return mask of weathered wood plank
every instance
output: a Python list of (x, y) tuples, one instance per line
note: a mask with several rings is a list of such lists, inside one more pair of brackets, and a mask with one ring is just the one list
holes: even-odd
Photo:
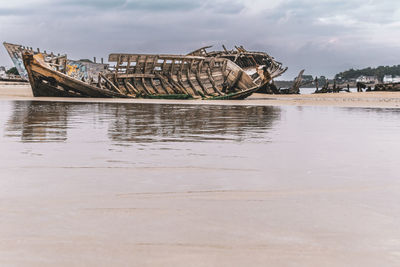
[(125, 74), (119, 74), (118, 77), (121, 78), (155, 78), (156, 76), (155, 74), (143, 73), (131, 73), (127, 74), (123, 73)]
[[(117, 61), (121, 55), (122, 64), (122, 62), (126, 62), (130, 57), (132, 62), (140, 60), (136, 58), (140, 57), (147, 57), (154, 56), (156, 55), (146, 54), (116, 54), (114, 53), (109, 55), (109, 62), (117, 62)], [(175, 55), (174, 55), (160, 54), (156, 56), (160, 59), (171, 60), (188, 60), (195, 59), (199, 60), (204, 59), (204, 57), (198, 56)]]

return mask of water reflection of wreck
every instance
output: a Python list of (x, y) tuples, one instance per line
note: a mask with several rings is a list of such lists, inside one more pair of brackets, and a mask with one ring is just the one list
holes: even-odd
[(7, 137), (18, 138), (23, 142), (65, 142), (68, 138), (68, 131), (78, 131), (78, 135), (84, 134), (78, 124), (92, 122), (97, 126), (92, 131), (98, 129), (102, 134), (105, 127), (107, 131), (107, 136), (109, 140), (118, 145), (130, 145), (136, 143), (163, 142), (204, 142), (220, 140), (236, 141), (265, 139), (265, 135), (273, 126), (274, 122), (280, 118), (280, 108), (258, 106), (250, 107), (242, 106), (174, 105), (103, 103), (78, 103), (56, 102), (23, 102), (15, 101), (13, 105), (13, 111), (8, 121), (5, 129)]
[(13, 104), (13, 111), (6, 125), (6, 137), (12, 137), (19, 138), (24, 142), (62, 142), (68, 139), (67, 138), (68, 110), (69, 106), (62, 103), (52, 102), (19, 101), (18, 101), (14, 101)]
[(137, 105), (133, 106), (128, 104), (118, 105), (111, 105), (105, 104), (105, 108), (110, 109), (108, 112), (115, 114), (110, 123), (109, 132), (109, 136), (112, 140), (126, 144), (133, 142), (200, 142), (212, 140), (223, 140), (240, 141), (246, 139), (257, 139), (266, 132), (273, 127), (273, 123), (280, 118), (280, 109), (275, 107), (257, 106), (252, 107), (238, 106), (187, 106), (165, 105)]

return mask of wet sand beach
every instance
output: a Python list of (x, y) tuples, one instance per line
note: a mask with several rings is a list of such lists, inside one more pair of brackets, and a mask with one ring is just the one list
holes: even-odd
[(24, 100), (47, 101), (90, 102), (134, 103), (146, 103), (191, 104), (214, 105), (254, 105), (277, 106), (284, 105), (307, 106), (320, 106), (357, 107), (375, 107), (396, 108), (400, 108), (400, 92), (374, 92), (352, 93), (318, 94), (296, 95), (277, 95), (255, 94), (244, 100), (232, 100), (228, 101), (222, 100), (209, 101), (189, 100), (178, 100), (132, 99), (111, 99), (63, 98), (33, 97), (29, 84), (20, 84), (0, 83), (0, 100)]
[(400, 110), (396, 109), (400, 96), (393, 93), (373, 93), (314, 96), (270, 96), (256, 95), (245, 101), (179, 101), (100, 99), (63, 99), (33, 98), (26, 84), (0, 87), (0, 212), (0, 266), (210, 266), (301, 266), (308, 267), (333, 266), (400, 266), (400, 171), (399, 150)]

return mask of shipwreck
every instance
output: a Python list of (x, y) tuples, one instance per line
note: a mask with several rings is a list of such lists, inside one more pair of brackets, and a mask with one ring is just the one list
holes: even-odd
[(185, 55), (139, 54), (109, 54), (108, 62), (114, 65), (84, 61), (71, 60), (64, 55), (35, 51), (30, 48), (4, 43), (13, 61), (18, 63), (19, 69), (29, 80), (34, 96), (73, 97), (112, 97), (135, 98), (188, 99), (243, 99), (267, 86), (273, 79), (286, 71), (281, 64), (265, 53), (247, 51), (242, 47), (229, 51), (224, 48), (224, 51), (207, 52), (205, 47)]

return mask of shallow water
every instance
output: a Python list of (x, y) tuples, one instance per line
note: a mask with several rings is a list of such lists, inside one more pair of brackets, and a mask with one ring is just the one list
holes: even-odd
[(184, 261), (211, 266), (264, 266), (269, 263), (279, 266), (324, 266), (398, 266), (400, 262), (400, 157), (400, 110), (321, 107), (216, 106), (137, 104), (37, 102), (0, 101), (0, 166), (1, 170), (0, 189), (0, 264), (24, 266), (118, 265), (134, 261), (139, 266), (187, 266)]
[[(307, 88), (300, 88), (300, 94), (313, 94), (315, 92), (316, 88), (314, 87), (309, 87)], [(357, 88), (350, 88), (350, 92), (357, 92)], [(342, 93), (347, 93), (345, 92), (341, 91), (343, 92), (339, 92)], [(321, 89), (320, 87), (319, 89)]]

